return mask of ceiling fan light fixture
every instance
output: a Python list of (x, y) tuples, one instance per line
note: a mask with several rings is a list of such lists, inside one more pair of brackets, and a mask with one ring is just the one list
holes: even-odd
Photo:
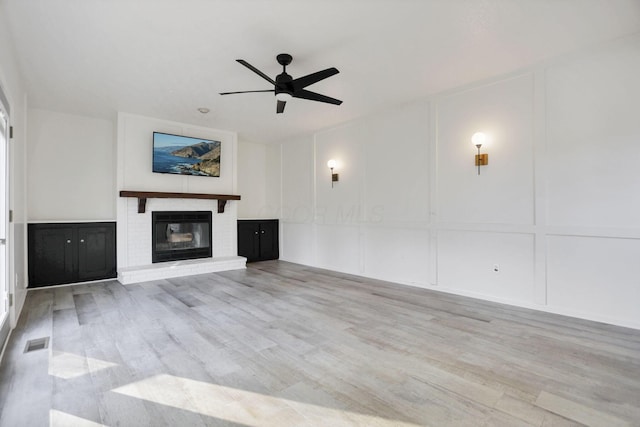
[(280, 92), (275, 95), (275, 96), (278, 101), (288, 102), (289, 101), (292, 99), (292, 95), (290, 93), (286, 92)]
[(267, 92), (274, 93), (277, 101), (276, 110), (276, 114), (283, 113), (287, 102), (294, 98), (303, 99), (337, 105), (343, 104), (340, 100), (304, 89), (313, 84), (339, 73), (339, 71), (334, 67), (329, 68), (294, 79), (286, 71), (286, 66), (290, 64), (292, 60), (292, 56), (288, 54), (279, 54), (276, 58), (279, 64), (283, 66), (283, 71), (273, 79), (243, 59), (237, 59), (236, 61), (249, 69), (273, 85), (273, 89), (226, 92), (219, 93), (221, 95), (226, 95), (246, 93)]

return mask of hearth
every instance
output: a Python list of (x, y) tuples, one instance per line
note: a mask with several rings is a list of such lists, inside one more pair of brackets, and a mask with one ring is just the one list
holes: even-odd
[(152, 216), (152, 263), (212, 257), (212, 211), (153, 211)]

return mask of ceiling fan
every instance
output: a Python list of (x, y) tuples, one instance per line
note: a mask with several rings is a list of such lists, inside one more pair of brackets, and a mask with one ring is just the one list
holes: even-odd
[(290, 64), (293, 59), (291, 55), (283, 53), (276, 56), (278, 63), (284, 67), (282, 73), (276, 76), (275, 81), (265, 74), (244, 60), (238, 58), (236, 61), (248, 68), (275, 86), (273, 89), (230, 92), (224, 92), (219, 94), (222, 95), (263, 92), (274, 92), (277, 100), (277, 104), (276, 113), (283, 113), (287, 101), (293, 98), (298, 98), (339, 105), (343, 101), (304, 89), (308, 86), (339, 73), (337, 69), (333, 67), (320, 71), (295, 79), (286, 73), (286, 66)]

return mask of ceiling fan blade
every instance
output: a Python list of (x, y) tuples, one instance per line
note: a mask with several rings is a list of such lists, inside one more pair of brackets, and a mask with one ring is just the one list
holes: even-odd
[(282, 101), (278, 100), (277, 103), (277, 113), (283, 113), (286, 103), (286, 101)]
[(248, 68), (268, 81), (275, 86), (276, 82), (268, 76), (244, 60), (240, 59), (237, 59), (236, 61)]
[(272, 89), (268, 89), (270, 90), (258, 90), (244, 91), (228, 92), (218, 93), (221, 95), (237, 94), (248, 93), (252, 93), (269, 92), (273, 92), (276, 90)]
[(292, 83), (295, 90), (299, 90), (317, 82), (339, 73), (339, 72), (336, 68), (332, 67), (327, 69), (310, 74), (293, 80)]
[(338, 105), (340, 105), (343, 101), (333, 98), (307, 90), (299, 90), (294, 92), (292, 95), (293, 97), (328, 103)]

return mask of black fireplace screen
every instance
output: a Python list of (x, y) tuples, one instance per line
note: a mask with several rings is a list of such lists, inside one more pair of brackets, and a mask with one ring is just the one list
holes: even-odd
[(212, 252), (211, 242), (212, 238), (211, 224), (212, 216), (211, 211), (174, 211), (170, 212), (152, 212), (152, 241), (152, 263), (180, 260), (212, 257)]

